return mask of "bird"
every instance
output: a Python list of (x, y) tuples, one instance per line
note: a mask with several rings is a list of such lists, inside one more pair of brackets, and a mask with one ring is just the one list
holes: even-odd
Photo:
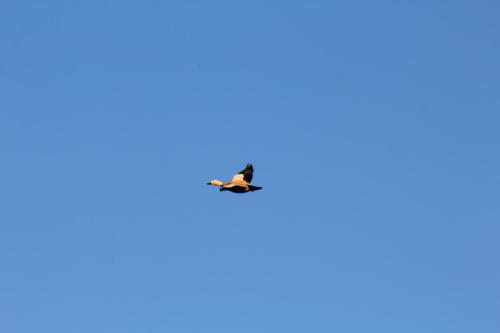
[(234, 175), (232, 181), (227, 183), (223, 183), (218, 180), (212, 180), (206, 184), (209, 185), (219, 186), (220, 191), (230, 191), (236, 193), (245, 193), (254, 191), (262, 189), (262, 187), (250, 185), (253, 178), (253, 172), (254, 170), (252, 164), (248, 163), (244, 169), (238, 173)]

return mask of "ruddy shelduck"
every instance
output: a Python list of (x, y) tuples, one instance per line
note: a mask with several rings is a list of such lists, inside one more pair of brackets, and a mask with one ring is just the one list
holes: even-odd
[(236, 193), (245, 193), (262, 189), (262, 187), (250, 185), (253, 177), (253, 166), (248, 163), (244, 170), (234, 175), (232, 181), (227, 183), (223, 183), (218, 180), (213, 180), (206, 184), (210, 185), (219, 186), (220, 191), (226, 191), (224, 190), (230, 191)]

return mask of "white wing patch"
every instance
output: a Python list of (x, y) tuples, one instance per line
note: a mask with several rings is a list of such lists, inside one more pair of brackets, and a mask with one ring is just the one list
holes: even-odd
[(234, 175), (232, 180), (233, 182), (236, 181), (244, 181), (244, 175), (242, 174), (238, 174)]

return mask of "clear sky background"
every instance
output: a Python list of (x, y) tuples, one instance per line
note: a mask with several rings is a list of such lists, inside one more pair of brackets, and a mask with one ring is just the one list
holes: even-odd
[[(0, 1), (0, 332), (75, 332), (220, 332), (398, 332), (500, 332), (500, 5), (499, 1), (268, 1), (257, 2), (149, 1)], [(254, 184), (265, 189), (240, 196), (205, 185), (211, 179), (229, 180), (249, 162), (255, 164)]]

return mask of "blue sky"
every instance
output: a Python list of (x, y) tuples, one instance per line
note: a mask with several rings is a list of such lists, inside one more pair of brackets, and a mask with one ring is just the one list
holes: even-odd
[[(500, 113), (500, 4), (495, 1), (440, 1), (404, 2), (382, 1), (228, 3), (147, 1), (4, 1), (0, 1), (0, 187), (0, 330), (4, 332), (348, 332), (498, 332), (500, 328), (500, 224)], [(249, 161), (255, 165), (254, 183), (264, 190), (239, 196), (205, 185), (210, 179), (228, 180)]]

